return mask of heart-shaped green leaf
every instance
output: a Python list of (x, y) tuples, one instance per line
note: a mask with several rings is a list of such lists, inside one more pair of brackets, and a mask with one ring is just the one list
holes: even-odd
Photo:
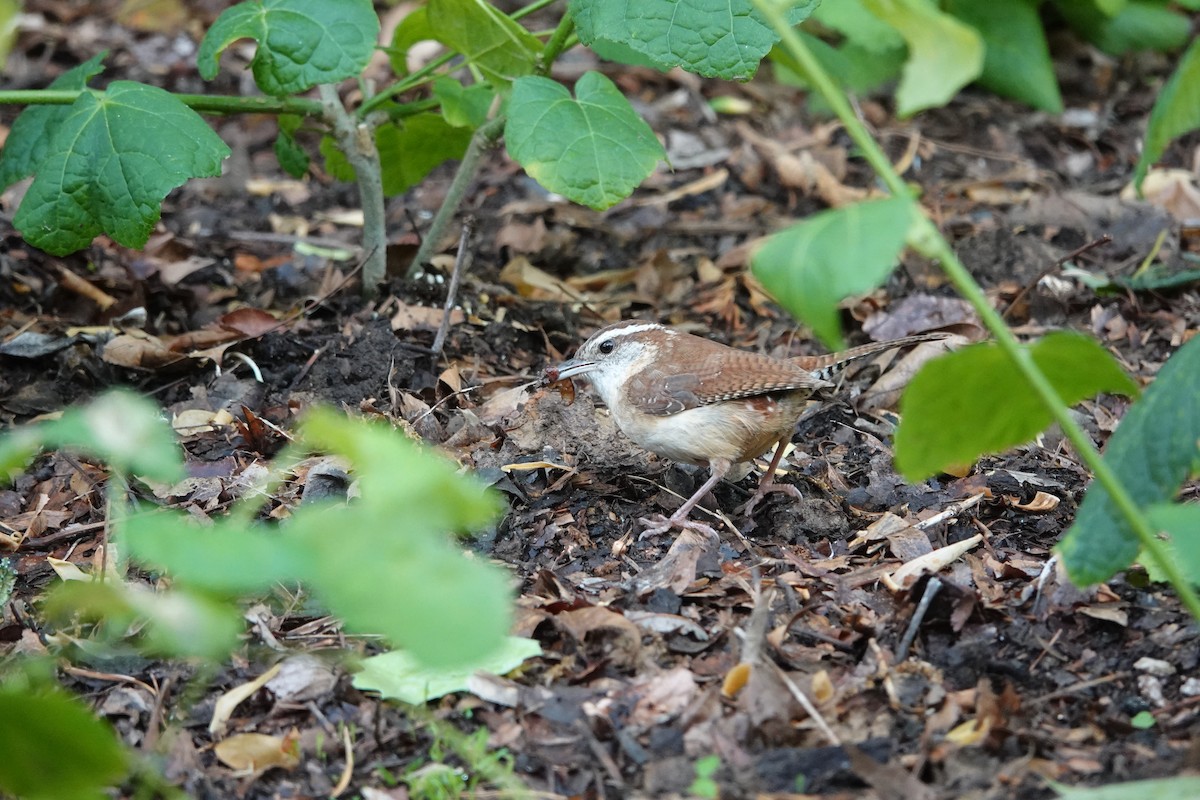
[(607, 78), (596, 72), (587, 72), (576, 83), (574, 99), (559, 82), (535, 76), (523, 77), (514, 83), (505, 130), (505, 142), (510, 155), (545, 188), (600, 211), (627, 197), (666, 154), (646, 122), (639, 117), (622, 93)]
[(302, 92), (318, 84), (337, 82), (360, 74), (373, 53), (380, 31), (379, 21), (370, 0), (248, 0), (223, 11), (207, 32), (197, 55), (197, 64), (201, 75), (208, 81), (217, 75), (220, 54), (238, 39), (249, 38), (259, 44), (251, 66), (256, 83), (263, 92), (277, 96)]
[(106, 233), (123, 246), (141, 248), (161, 214), (160, 205), (167, 194), (190, 178), (220, 175), (220, 163), (231, 151), (198, 115), (169, 92), (140, 83), (117, 80), (104, 92), (84, 91), (57, 126), (46, 157), (35, 166), (36, 176), (13, 221), (28, 242), (58, 256), (86, 247), (97, 234)]

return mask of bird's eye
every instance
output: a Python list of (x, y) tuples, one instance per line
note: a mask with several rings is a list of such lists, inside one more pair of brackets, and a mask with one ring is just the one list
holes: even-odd
[(615, 347), (615, 343), (611, 340), (607, 340), (599, 344), (598, 349), (602, 354), (608, 354), (612, 353)]

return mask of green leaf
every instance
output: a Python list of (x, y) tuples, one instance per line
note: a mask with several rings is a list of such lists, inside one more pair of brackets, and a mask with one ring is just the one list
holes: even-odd
[(1142, 711), (1135, 714), (1130, 720), (1130, 725), (1136, 729), (1145, 730), (1152, 728), (1156, 723), (1155, 717), (1149, 711)]
[[(920, 481), (953, 465), (971, 464), (982, 454), (998, 452), (1031, 439), (1050, 424), (1053, 418), (1009, 356), (995, 343), (983, 343), (943, 356), (927, 364), (913, 379), (901, 399), (902, 419), (895, 438), (895, 461), (902, 474), (911, 481)], [(1057, 331), (1025, 347), (1038, 369), (1046, 376), (1063, 402), (1068, 406), (1101, 392), (1136, 395), (1137, 387), (1102, 346), (1086, 336)]]
[[(1200, 468), (1200, 338), (1192, 338), (1171, 356), (1138, 402), (1131, 407), (1108, 442), (1104, 458), (1139, 508), (1171, 501), (1188, 475)], [(1057, 548), (1073, 581), (1082, 584), (1102, 582), (1129, 565), (1138, 553), (1140, 542), (1104, 487), (1094, 482), (1083, 499), (1073, 524)]]
[(867, 292), (879, 285), (892, 270), (903, 247), (913, 220), (914, 204), (907, 198), (893, 198), (854, 204), (843, 208), (819, 213), (801, 223), (771, 236), (751, 255), (752, 272), (788, 312), (810, 326), (827, 345), (839, 350), (843, 344), (837, 304), (846, 297)]
[(307, 504), (295, 511), (289, 521), (269, 531), (239, 522), (236, 515), (204, 528), (186, 523), (179, 513), (134, 516), (121, 524), (117, 535), (130, 556), (169, 569), (179, 581), (212, 591), (253, 594), (279, 582), (303, 581), (318, 599), (356, 631), (379, 634), (404, 647), (425, 664), (436, 666), (471, 663), (499, 646), (510, 624), (508, 575), (488, 564), (465, 557), (447, 537), (448, 531), (478, 528), (494, 520), (500, 504), (480, 481), (458, 474), (456, 466), (387, 427), (349, 421), (328, 411), (316, 410), (307, 417), (301, 429), (305, 446), (346, 456), (356, 468), (361, 498), (352, 504)]
[(422, 534), (439, 539), (445, 531), (474, 531), (493, 522), (502, 507), (496, 495), (473, 477), (461, 475), (457, 464), (417, 443), (385, 425), (351, 420), (326, 408), (317, 408), (307, 414), (300, 429), (304, 443), (315, 449), (346, 456), (356, 468), (362, 495), (372, 497), (371, 509), (400, 512), (404, 522)]
[(16, 35), (18, 20), (22, 10), (21, 3), (16, 0), (0, 0), (0, 65), (6, 62)]
[(1191, 25), (1186, 17), (1170, 10), (1161, 2), (1134, 0), (1124, 4), (1115, 14), (1105, 14), (1096, 0), (1055, 0), (1055, 4), (1072, 28), (1101, 49), (1113, 55), (1119, 55), (1138, 50), (1168, 51), (1181, 47), (1189, 40)]
[[(572, 0), (569, 7), (582, 43), (594, 47), (599, 41), (620, 44), (648, 57), (663, 71), (679, 66), (703, 76), (745, 81), (754, 76), (760, 63), (779, 38), (750, 0)], [(801, 0), (790, 7), (787, 18), (792, 25), (798, 24), (811, 14), (816, 5), (815, 0)]]
[(163, 481), (179, 480), (184, 475), (182, 454), (170, 427), (162, 417), (159, 408), (144, 398), (124, 390), (114, 390), (101, 395), (85, 407), (68, 409), (59, 419), (16, 430), (0, 438), (0, 474), (19, 466), (39, 449), (61, 447), (86, 452), (102, 460), (118, 473), (139, 475)]
[(1200, 797), (1200, 777), (1188, 776), (1118, 783), (1097, 787), (1071, 787), (1050, 781), (1051, 786), (1062, 800), (1176, 800)]
[(1185, 269), (1173, 263), (1155, 262), (1147, 267), (1139, 269), (1131, 275), (1118, 275), (1112, 276), (1105, 273), (1090, 272), (1073, 266), (1064, 267), (1063, 272), (1064, 277), (1074, 279), (1100, 295), (1126, 294), (1127, 290), (1135, 292), (1163, 292), (1182, 288), (1200, 281), (1200, 269)]
[(37, 692), (0, 688), (0, 741), (4, 742), (4, 756), (0, 761), (0, 788), (4, 793), (31, 799), (101, 798), (103, 789), (121, 780), (127, 772), (126, 754), (109, 727), (98, 720), (78, 701), (59, 691)]
[[(494, 566), (467, 558), (444, 538), (431, 538), (435, 531), (404, 517), (398, 508), (391, 515), (368, 518), (363, 515), (339, 514), (329, 520), (334, 527), (313, 523), (311, 515), (295, 521), (292, 527), (302, 548), (328, 547), (329, 530), (346, 531), (350, 525), (362, 525), (369, 532), (339, 537), (336, 558), (325, 560), (306, 581), (318, 596), (354, 630), (381, 634), (432, 668), (474, 663), (500, 646), (511, 622), (508, 576)], [(427, 494), (411, 502), (432, 505)]]
[(1013, 0), (1005, 4), (981, 3), (976, 0), (952, 0), (945, 6), (948, 12), (972, 26), (982, 37), (986, 48), (983, 69), (978, 82), (993, 92), (1022, 101), (1036, 108), (1053, 113), (1061, 113), (1063, 105), (1038, 9), (1041, 0)]
[(596, 72), (586, 72), (577, 83), (575, 100), (560, 83), (542, 77), (525, 77), (514, 83), (504, 135), (508, 152), (542, 187), (600, 211), (627, 197), (666, 154), (648, 125), (638, 116), (624, 96), (607, 78)]
[(975, 30), (943, 12), (930, 0), (863, 0), (868, 9), (880, 19), (896, 28), (909, 46), (909, 59), (902, 72), (901, 80), (896, 92), (897, 109), (900, 116), (909, 116), (923, 109), (944, 105), (963, 87), (981, 75), (984, 59), (984, 43)]
[(318, 84), (333, 83), (359, 75), (371, 57), (380, 31), (379, 20), (369, 0), (248, 0), (223, 11), (207, 32), (197, 55), (198, 72), (208, 81), (217, 75), (219, 57), (233, 42), (243, 38), (252, 38), (259, 44), (251, 66), (256, 83), (263, 92), (277, 96), (302, 92)]
[(660, 69), (657, 61), (649, 56), (643, 54), (624, 42), (617, 42), (602, 38), (597, 38), (591, 43), (590, 47), (597, 56), (604, 60), (631, 66), (645, 67), (651, 69)]
[(405, 118), (402, 125), (384, 124), (376, 129), (376, 142), (382, 166), (382, 179), (385, 196), (394, 196), (421, 182), (433, 169), (446, 161), (463, 157), (472, 136), (472, 129), (451, 126), (440, 114), (424, 113)]
[[(1194, 584), (1200, 584), (1200, 505), (1194, 504), (1165, 503), (1150, 507), (1146, 514), (1157, 530), (1167, 534), (1161, 545), (1168, 553), (1172, 561), (1177, 564), (1184, 576)], [(1168, 579), (1155, 559), (1143, 552), (1139, 559), (1146, 567), (1153, 580), (1164, 582)]]
[(516, 79), (533, 72), (542, 48), (540, 41), (527, 30), (484, 0), (430, 0), (427, 13), (430, 27), (437, 40), (458, 51), (492, 83), (499, 86), (506, 86)]
[[(878, 89), (899, 75), (907, 57), (907, 49), (897, 35), (899, 45), (891, 50), (879, 51), (861, 46), (849, 39), (836, 48), (819, 38), (799, 30), (798, 34), (822, 68), (846, 89), (855, 93), (867, 93)], [(778, 46), (769, 54), (775, 69), (775, 78), (782, 83), (811, 88), (811, 82), (806, 73), (784, 48)], [(817, 113), (828, 115), (832, 112), (825, 100), (817, 92), (811, 92), (806, 103)]]
[[(34, 174), (38, 167), (50, 152), (54, 132), (58, 130), (71, 113), (72, 106), (37, 105), (26, 108), (14, 122), (0, 154), (0, 189), (5, 188), (15, 182)], [(64, 73), (51, 83), (48, 88), (58, 90), (83, 90), (88, 81), (103, 70), (102, 61), (108, 55), (106, 51)]]
[(519, 667), (527, 659), (540, 656), (542, 652), (539, 643), (532, 639), (510, 636), (505, 638), (503, 645), (485, 658), (465, 668), (449, 669), (444, 668), (432, 669), (418, 661), (405, 651), (390, 651), (364, 659), (360, 665), (360, 671), (353, 677), (353, 685), (360, 690), (377, 692), (385, 699), (394, 699), (413, 705), (422, 704), (454, 692), (465, 691), (468, 687), (468, 679), (479, 670), (498, 675), (504, 675)]
[(839, 1), (822, 3), (813, 13), (813, 19), (828, 27), (837, 31), (849, 40), (868, 52), (887, 53), (904, 45), (903, 39), (893, 27), (882, 21), (868, 10), (862, 0), (837, 0)]
[[(472, 129), (451, 126), (440, 114), (426, 113), (411, 116), (398, 123), (383, 123), (375, 129), (376, 146), (380, 156), (384, 193), (389, 196), (400, 194), (420, 182), (435, 168), (446, 161), (461, 158), (469, 145), (472, 135)], [(355, 170), (332, 136), (324, 136), (318, 146), (325, 159), (325, 169), (337, 180), (352, 181), (356, 178)]]
[(123, 390), (114, 390), (101, 395), (84, 407), (69, 410), (57, 421), (49, 425), (46, 444), (82, 449), (99, 457), (117, 471), (165, 481), (181, 479), (184, 474), (181, 451), (171, 428), (155, 404), (143, 397)]
[(307, 172), (310, 162), (308, 154), (298, 143), (295, 138), (295, 133), (299, 128), (302, 122), (302, 118), (295, 115), (279, 115), (278, 124), (279, 133), (276, 139), (274, 147), (275, 153), (281, 167), (291, 176), (298, 179), (303, 177)]
[(1150, 166), (1159, 159), (1170, 141), (1184, 134), (1200, 128), (1200, 38), (1196, 38), (1187, 49), (1173, 73), (1158, 95), (1150, 115), (1143, 149), (1136, 166), (1134, 176), (1135, 184), (1139, 190)]
[(157, 592), (140, 585), (108, 581), (67, 581), (53, 588), (46, 599), (45, 612), (49, 619), (66, 623), (82, 619), (103, 621), (105, 629), (115, 636), (124, 637), (130, 629), (136, 629), (142, 638), (145, 652), (164, 656), (223, 660), (236, 645), (245, 626), (237, 609), (202, 595), (184, 590)]
[(122, 521), (116, 532), (122, 551), (143, 562), (165, 568), (181, 581), (204, 590), (226, 594), (251, 594), (312, 572), (317, 555), (300, 551), (274, 533), (255, 527), (245, 527), (223, 520), (201, 529), (184, 513), (172, 510), (142, 510)]
[(335, 179), (348, 182), (356, 179), (356, 171), (339, 147), (336, 140), (331, 135), (324, 135), (319, 142), (319, 151), (324, 158), (324, 168)]
[(474, 129), (482, 125), (486, 120), (497, 94), (494, 88), (486, 84), (475, 84), (466, 88), (458, 81), (445, 76), (438, 76), (433, 83), (433, 95), (439, 102), (446, 122), (453, 126)]
[(401, 78), (409, 74), (407, 59), (409, 50), (418, 42), (436, 40), (428, 21), (428, 6), (421, 6), (406, 15), (394, 30), (391, 44), (388, 50), (389, 61), (394, 73)]
[(13, 221), (28, 242), (54, 255), (64, 255), (88, 245), (99, 233), (106, 233), (121, 245), (132, 248), (142, 248), (160, 215), (160, 204), (167, 194), (190, 178), (220, 175), (220, 163), (231, 151), (195, 112), (164, 90), (136, 82), (114, 81), (105, 92), (84, 91), (53, 134), (48, 154), (36, 168), (36, 176)]

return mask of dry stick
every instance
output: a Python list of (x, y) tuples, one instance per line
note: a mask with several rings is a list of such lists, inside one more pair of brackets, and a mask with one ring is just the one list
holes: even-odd
[(842, 744), (840, 739), (828, 724), (817, 708), (809, 699), (802, 690), (783, 669), (773, 662), (768, 662), (775, 671), (789, 692), (798, 703), (809, 715), (821, 732), (834, 747)]
[(237, 241), (272, 243), (291, 245), (302, 244), (323, 248), (353, 251), (361, 251), (361, 245), (357, 245), (334, 238), (305, 236), (244, 230), (234, 230), (224, 233), (225, 238)]
[(452, 311), (456, 304), (456, 298), (462, 275), (470, 264), (469, 246), (475, 224), (475, 218), (471, 215), (467, 215), (464, 219), (456, 257), (453, 268), (444, 307), (444, 313), (433, 343), (431, 349), (435, 357), (441, 354), (448, 331), (450, 323)]
[(1105, 234), (1099, 238), (1083, 245), (1059, 259), (1040, 273), (1030, 282), (1023, 287), (1008, 305), (1001, 314), (1001, 318), (1007, 318), (1011, 312), (1032, 290), (1041, 280), (1060, 268), (1067, 262), (1094, 248), (1111, 243), (1112, 239), (1111, 235)]
[(943, 586), (942, 582), (937, 576), (932, 576), (926, 584), (925, 589), (913, 616), (896, 652), (895, 660), (897, 664), (906, 660), (910, 648), (934, 598)]
[(474, 178), (484, 151), (496, 145), (502, 135), (506, 119), (502, 114), (477, 129), (470, 142), (444, 200), (434, 217), (408, 270), (406, 277), (412, 280), (429, 260), (461, 204), (468, 188)]

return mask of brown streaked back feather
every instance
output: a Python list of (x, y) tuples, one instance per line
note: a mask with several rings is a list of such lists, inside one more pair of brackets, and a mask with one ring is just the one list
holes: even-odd
[[(783, 391), (805, 391), (809, 393), (829, 386), (828, 382), (815, 376), (801, 365), (765, 355), (722, 347), (710, 357), (700, 359), (693, 370), (680, 374), (670, 374), (650, 367), (631, 378), (626, 387), (627, 397), (638, 409), (646, 413), (662, 416), (709, 404)], [(745, 375), (742, 382), (731, 381), (731, 377)]]

